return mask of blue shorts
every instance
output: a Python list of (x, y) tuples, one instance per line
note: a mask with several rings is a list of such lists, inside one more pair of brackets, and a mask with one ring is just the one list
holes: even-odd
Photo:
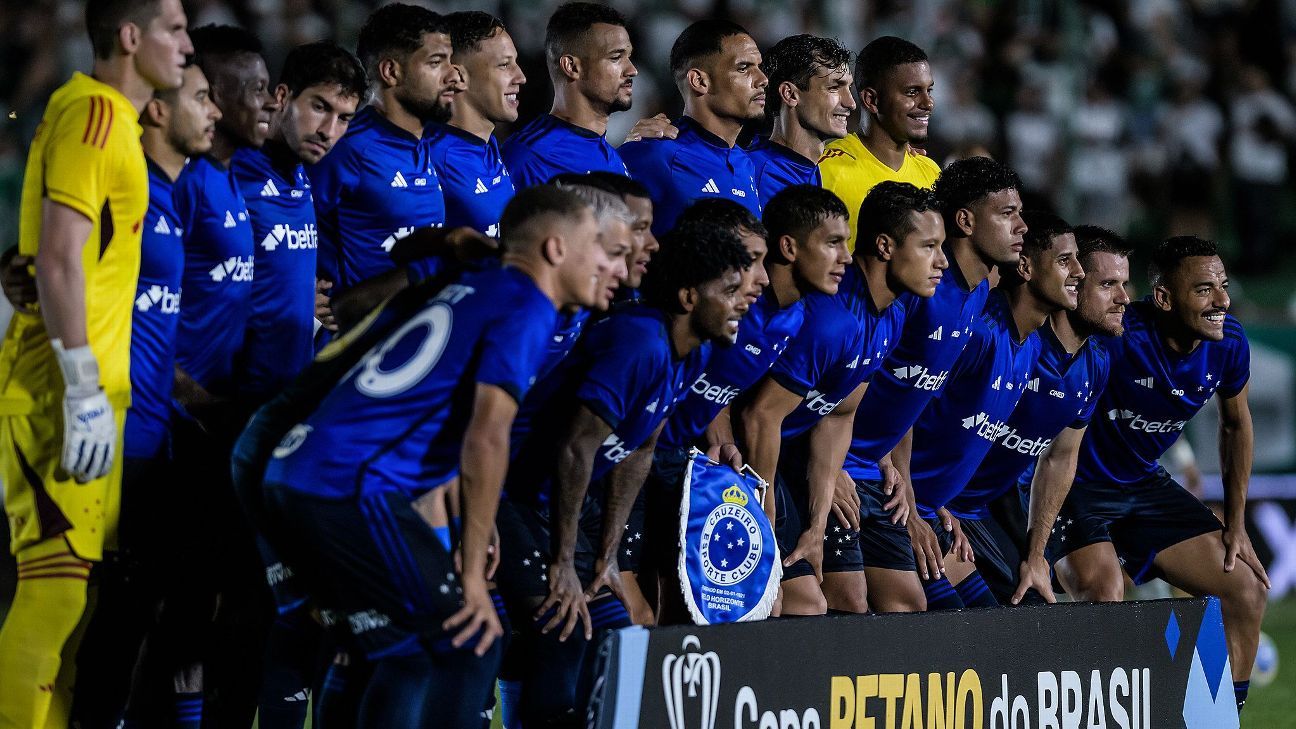
[(274, 484), (265, 485), (265, 523), (274, 544), (321, 610), (335, 616), (338, 624), (370, 660), (428, 651), (451, 652), (449, 637), (440, 624), (458, 609), (462, 592), (451, 555), (432, 526), (414, 511), (407, 497), (395, 492), (369, 495), (359, 501), (322, 499)]
[[(552, 559), (552, 535), (549, 510), (524, 501), (505, 498), (500, 502), (497, 519), (501, 560), (495, 576), (499, 592), (512, 612), (515, 623), (533, 607), (528, 599), (546, 596), (549, 592), (548, 569)], [(593, 499), (587, 496), (578, 528), (574, 562), (578, 576), (583, 586), (592, 582), (597, 548), (593, 537), (601, 533), (601, 511), (595, 507)]]
[(1160, 576), (1153, 563), (1157, 555), (1165, 549), (1203, 534), (1222, 530), (1223, 526), (1213, 512), (1176, 482), (1161, 468), (1157, 473), (1139, 482), (1127, 485), (1095, 482), (1074, 484), (1058, 516), (1050, 538), (1047, 555), (1052, 563), (1079, 549), (1100, 542), (1112, 542), (1123, 568), (1137, 585)]
[[(833, 546), (834, 559), (831, 563), (826, 552), (824, 568), (825, 572), (843, 572), (874, 568), (911, 572), (915, 570), (915, 560), (908, 531), (904, 525), (891, 523), (892, 512), (883, 509), (888, 497), (883, 493), (881, 480), (856, 480), (855, 485), (860, 504), (860, 531), (856, 532), (839, 523), (833, 514), (829, 515), (827, 533), (830, 545), (837, 540), (841, 546)], [(837, 537), (839, 527), (843, 537)], [(843, 555), (835, 555), (839, 549)]]

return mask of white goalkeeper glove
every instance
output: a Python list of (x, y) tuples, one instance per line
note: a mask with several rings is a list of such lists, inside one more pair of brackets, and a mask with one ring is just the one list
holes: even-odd
[(105, 476), (111, 468), (116, 440), (116, 430), (113, 409), (99, 383), (99, 370), (97, 361), (88, 345), (67, 350), (63, 348), (61, 340), (51, 340), (66, 386), (63, 403), (64, 431), (61, 465), (77, 482), (84, 483)]

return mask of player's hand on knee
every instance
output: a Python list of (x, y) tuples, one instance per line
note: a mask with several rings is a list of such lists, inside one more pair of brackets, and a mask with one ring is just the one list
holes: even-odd
[(928, 523), (921, 519), (914, 519), (907, 524), (918, 573), (924, 581), (941, 577), (943, 573), (943, 559), (939, 543), (934, 532)]
[(1056, 597), (1052, 589), (1051, 575), (1047, 561), (1041, 556), (1030, 556), (1019, 567), (1019, 583), (1011, 599), (1012, 604), (1016, 605), (1020, 603), (1029, 589), (1035, 589), (1047, 603), (1057, 603)]
[(457, 648), (464, 646), (476, 636), (476, 644), (473, 649), (474, 653), (479, 656), (484, 655), (495, 641), (503, 635), (503, 629), (493, 602), (484, 582), (480, 580), (465, 580), (463, 586), (463, 605), (456, 613), (443, 622), (443, 629), (456, 632), (452, 640), (452, 645)]
[(64, 376), (65, 388), (63, 403), (64, 430), (61, 463), (64, 470), (79, 483), (85, 483), (105, 476), (111, 470), (117, 438), (117, 431), (112, 407), (99, 385), (99, 371), (97, 362), (88, 345), (65, 350), (60, 340), (52, 340), (52, 345)]
[(627, 142), (639, 141), (643, 139), (674, 139), (678, 137), (679, 131), (670, 121), (666, 114), (660, 113), (651, 117), (640, 119), (629, 132), (625, 140)]
[(626, 603), (626, 591), (623, 584), (619, 565), (615, 559), (600, 559), (595, 562), (594, 578), (584, 591), (584, 597), (587, 602), (592, 601), (604, 587), (611, 591), (617, 598)]
[(15, 310), (27, 313), (36, 313), (35, 305), (39, 302), (35, 278), (28, 269), (34, 262), (34, 257), (15, 254), (18, 248), (14, 247), (0, 257), (0, 287), (5, 297)]
[(1250, 538), (1243, 527), (1236, 529), (1225, 529), (1221, 535), (1226, 549), (1226, 554), (1224, 565), (1224, 572), (1232, 572), (1239, 559), (1253, 571), (1267, 589), (1271, 589), (1271, 583), (1263, 564), (1256, 554)]
[(860, 518), (861, 504), (854, 480), (844, 471), (840, 471), (834, 485), (832, 511), (838, 521), (855, 531), (860, 531)]
[(559, 561), (550, 565), (548, 572), (549, 593), (536, 612), (536, 619), (542, 618), (552, 607), (553, 615), (541, 628), (541, 633), (547, 633), (561, 626), (560, 641), (565, 641), (572, 633), (578, 624), (584, 624), (584, 635), (587, 640), (592, 638), (592, 627), (587, 605), (574, 564), (567, 562)]
[[(824, 531), (811, 529), (802, 533), (795, 548), (783, 561), (783, 567), (789, 567), (803, 559), (809, 563), (813, 570), (818, 581), (822, 583), (823, 546), (824, 540)], [(854, 512), (858, 516), (858, 507)]]
[(942, 508), (937, 512), (946, 531), (952, 534), (952, 543), (950, 554), (955, 557), (961, 562), (975, 562), (975, 556), (969, 540), (966, 537), (961, 527), (961, 522), (947, 510)]

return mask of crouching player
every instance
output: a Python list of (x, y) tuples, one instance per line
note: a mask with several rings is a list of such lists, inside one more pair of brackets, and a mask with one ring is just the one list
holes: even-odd
[[(266, 469), (264, 494), (268, 535), (319, 605), (338, 615), (375, 668), (361, 703), (359, 724), (365, 726), (476, 727), (497, 669), (500, 623), (488, 591), (486, 562), (512, 421), (518, 404), (535, 377), (561, 307), (590, 306), (600, 293), (596, 286), (613, 264), (596, 242), (597, 228), (588, 206), (573, 195), (549, 186), (520, 193), (503, 214), (503, 267), (465, 275), (418, 308), (406, 322), (372, 348), (280, 443)], [(444, 508), (428, 508), (440, 488), (457, 476), (461, 485), (463, 523), (455, 545)], [(463, 562), (456, 571), (455, 549)]]

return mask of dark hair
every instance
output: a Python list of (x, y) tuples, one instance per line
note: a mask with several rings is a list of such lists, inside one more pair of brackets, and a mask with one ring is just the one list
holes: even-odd
[(624, 175), (603, 170), (587, 172), (588, 177), (605, 185), (622, 198), (634, 196), (651, 200), (651, 195), (645, 186), (638, 181)]
[(555, 65), (560, 56), (577, 52), (572, 46), (595, 24), (605, 24), (626, 27), (627, 23), (623, 15), (613, 8), (599, 3), (583, 2), (569, 2), (560, 6), (551, 16), (547, 24), (544, 44), (546, 59), (549, 65)]
[(595, 177), (593, 173), (561, 172), (550, 178), (547, 182), (551, 185), (582, 185), (594, 188), (613, 195), (621, 195), (612, 183), (605, 179)]
[(1090, 257), (1097, 253), (1108, 253), (1127, 258), (1132, 254), (1133, 250), (1124, 238), (1109, 229), (1094, 225), (1077, 225), (1073, 230), (1077, 243), (1079, 260), (1084, 268), (1088, 269)]
[(419, 6), (399, 3), (393, 3), (379, 8), (371, 13), (360, 30), (356, 51), (364, 67), (373, 78), (377, 78), (377, 66), (382, 60), (390, 58), (403, 62), (423, 45), (423, 36), (430, 33), (450, 34), (450, 29), (445, 17)]
[(1023, 253), (1031, 255), (1050, 250), (1053, 245), (1054, 238), (1070, 233), (1074, 233), (1074, 228), (1058, 215), (1042, 210), (1030, 210), (1023, 212), (1022, 217), (1028, 228), (1023, 238)]
[(717, 54), (721, 51), (723, 39), (738, 35), (750, 35), (743, 27), (733, 22), (716, 18), (708, 18), (694, 22), (682, 31), (673, 44), (669, 57), (669, 67), (673, 75), (678, 81), (685, 72), (703, 58)]
[(1182, 264), (1185, 259), (1192, 257), (1213, 257), (1218, 255), (1217, 243), (1195, 236), (1186, 235), (1171, 237), (1161, 242), (1154, 248), (1149, 266), (1149, 279), (1152, 286), (1160, 285), (1163, 280), (1173, 274)]
[(963, 209), (989, 195), (1003, 190), (1020, 188), (1020, 180), (1015, 172), (1006, 165), (986, 157), (977, 156), (958, 160), (950, 164), (938, 177), (933, 187), (938, 207), (943, 214), (947, 237), (961, 237), (955, 219), (958, 210)]
[(219, 60), (242, 54), (260, 56), (263, 51), (263, 46), (256, 36), (244, 28), (226, 25), (205, 25), (190, 31), (189, 35), (195, 51), (192, 61), (200, 67), (208, 78), (209, 82), (216, 83), (214, 67)]
[(545, 215), (554, 215), (566, 218), (575, 218), (584, 210), (589, 210), (590, 206), (574, 193), (549, 184), (529, 186), (520, 190), (510, 199), (500, 217), (501, 246), (505, 251), (509, 250), (515, 239), (532, 219)]
[(96, 59), (109, 59), (116, 46), (118, 32), (125, 23), (134, 23), (142, 28), (160, 13), (160, 0), (87, 0), (85, 10), (85, 25)]
[(500, 19), (488, 13), (480, 11), (458, 11), (445, 16), (449, 29), (454, 54), (466, 53), (475, 50), (481, 42), (494, 36), (496, 32), (504, 30), (504, 24)]
[(928, 61), (928, 56), (921, 48), (909, 41), (893, 36), (882, 36), (873, 40), (861, 50), (856, 60), (854, 73), (856, 88), (860, 90), (867, 88), (876, 88), (884, 76), (897, 66)]
[(355, 56), (332, 41), (318, 41), (301, 45), (293, 49), (285, 59), (279, 82), (287, 87), (291, 96), (295, 97), (307, 88), (318, 85), (339, 86), (346, 95), (362, 98), (368, 89), (368, 81), (363, 67)]
[(863, 255), (876, 255), (875, 247), (873, 243), (879, 235), (886, 234), (899, 244), (915, 227), (914, 214), (936, 209), (935, 199), (931, 191), (919, 188), (909, 183), (893, 181), (884, 181), (874, 186), (862, 201), (857, 222), (856, 252)]
[(730, 270), (745, 270), (751, 267), (752, 258), (736, 233), (731, 229), (711, 221), (691, 221), (677, 226), (660, 239), (661, 248), (652, 258), (640, 289), (648, 303), (674, 314), (681, 314), (678, 292), (683, 289), (696, 287), (720, 277)]
[(851, 57), (850, 51), (834, 39), (806, 34), (798, 34), (780, 40), (765, 53), (761, 67), (769, 80), (769, 89), (766, 100), (766, 116), (771, 119), (776, 118), (781, 110), (782, 102), (777, 88), (784, 82), (790, 82), (803, 91), (808, 88), (810, 79), (818, 67), (832, 72), (849, 64)]
[(762, 237), (768, 238), (768, 232), (765, 225), (747, 208), (731, 199), (716, 197), (707, 197), (696, 200), (681, 213), (676, 222), (676, 226), (698, 222), (712, 222), (738, 234), (740, 228)]
[(844, 203), (832, 192), (814, 185), (798, 184), (783, 188), (764, 205), (762, 217), (770, 244), (766, 259), (776, 263), (786, 263), (777, 242), (785, 235), (800, 240), (831, 217), (839, 217), (846, 221), (850, 219), (849, 212)]

